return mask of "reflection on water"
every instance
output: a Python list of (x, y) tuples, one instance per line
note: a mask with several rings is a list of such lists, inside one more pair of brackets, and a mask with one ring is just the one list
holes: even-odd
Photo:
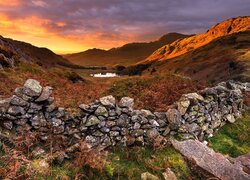
[(92, 74), (89, 76), (96, 77), (114, 77), (119, 76), (115, 73), (95, 73), (97, 74)]

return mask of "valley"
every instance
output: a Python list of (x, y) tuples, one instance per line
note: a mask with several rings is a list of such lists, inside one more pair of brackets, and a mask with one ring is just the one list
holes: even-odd
[[(140, 179), (145, 180), (174, 179), (201, 179), (228, 178), (227, 171), (231, 173), (237, 169), (233, 176), (248, 179), (250, 172), (249, 160), (250, 144), (249, 140), (250, 120), (249, 110), (250, 98), (250, 16), (241, 16), (226, 20), (213, 26), (206, 32), (199, 34), (186, 35), (179, 33), (167, 33), (157, 40), (150, 42), (129, 43), (122, 46), (105, 50), (95, 48), (80, 52), (61, 56), (46, 48), (37, 47), (27, 43), (6, 38), (0, 36), (0, 154), (0, 178), (41, 179)], [(216, 157), (219, 157), (223, 165), (215, 162)], [(182, 150), (186, 143), (190, 145)]]

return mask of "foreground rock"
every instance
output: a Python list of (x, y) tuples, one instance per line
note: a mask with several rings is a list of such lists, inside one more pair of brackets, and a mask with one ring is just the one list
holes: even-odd
[(210, 173), (216, 177), (223, 180), (248, 180), (250, 179), (250, 175), (243, 170), (243, 166), (237, 163), (231, 163), (226, 157), (219, 153), (214, 152), (214, 150), (213, 150), (202, 143), (196, 140), (190, 140), (182, 141), (172, 140), (172, 144), (174, 147), (176, 149), (184, 156), (189, 160), (196, 164), (199, 167)]

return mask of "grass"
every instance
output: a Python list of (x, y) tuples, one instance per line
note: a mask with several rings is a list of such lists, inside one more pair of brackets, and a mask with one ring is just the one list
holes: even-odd
[(146, 172), (150, 172), (150, 173), (155, 175), (162, 179), (162, 174), (166, 168), (170, 167), (172, 171), (174, 171), (179, 179), (189, 179), (193, 176), (189, 169), (187, 164), (181, 155), (171, 147), (167, 147), (160, 149), (155, 150), (149, 147), (130, 147), (126, 148), (122, 147), (116, 147), (113, 151), (109, 156), (110, 160), (109, 167), (108, 166), (109, 171), (106, 170), (106, 175), (107, 179), (140, 179), (142, 173)]
[(243, 117), (239, 119), (233, 124), (229, 124), (229, 123), (224, 126), (216, 133), (214, 137), (212, 137), (209, 141), (210, 147), (211, 147), (216, 151), (226, 155), (229, 155), (231, 157), (236, 157), (250, 152), (250, 112), (247, 112)]

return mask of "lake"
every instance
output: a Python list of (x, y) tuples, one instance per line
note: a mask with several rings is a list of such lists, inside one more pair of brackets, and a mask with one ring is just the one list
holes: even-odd
[(101, 78), (110, 77), (115, 77), (119, 76), (115, 73), (98, 73), (94, 74), (90, 74), (90, 76), (95, 77), (103, 77)]

